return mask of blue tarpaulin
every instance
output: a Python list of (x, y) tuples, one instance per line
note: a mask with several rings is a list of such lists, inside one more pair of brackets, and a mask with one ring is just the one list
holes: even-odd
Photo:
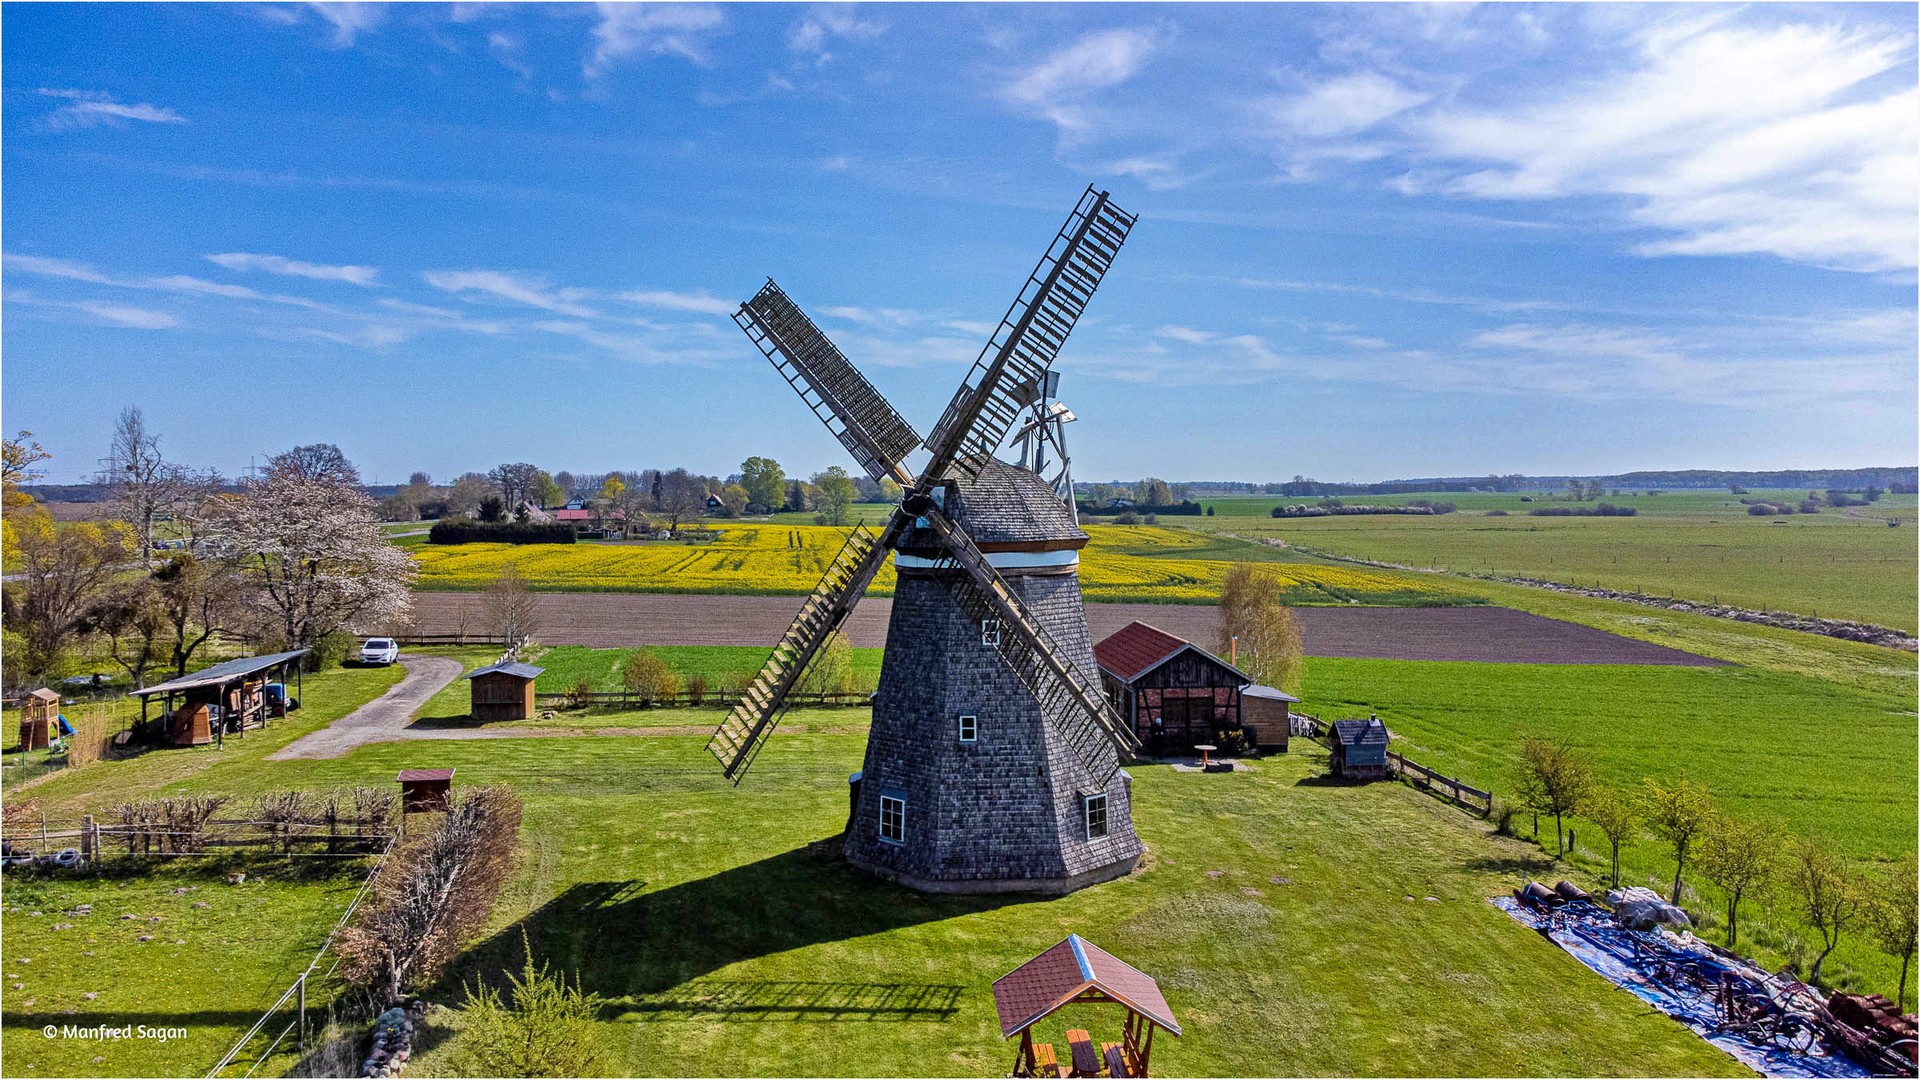
[[(1494, 897), (1491, 902), (1522, 923), (1539, 931), (1593, 971), (1697, 1032), (1703, 1038), (1764, 1076), (1799, 1078), (1862, 1078), (1874, 1075), (1850, 1059), (1827, 1051), (1811, 1028), (1775, 1039), (1734, 1032), (1712, 990), (1701, 983), (1702, 974), (1754, 1001), (1774, 996), (1753, 978), (1754, 971), (1663, 930), (1643, 932), (1624, 929), (1598, 905), (1580, 901), (1549, 912), (1528, 907), (1511, 897)], [(1693, 973), (1693, 978), (1672, 977), (1681, 968)]]

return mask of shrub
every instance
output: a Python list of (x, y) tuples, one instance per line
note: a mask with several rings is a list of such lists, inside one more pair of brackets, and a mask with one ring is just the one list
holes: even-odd
[(704, 704), (709, 690), (709, 682), (706, 676), (700, 673), (695, 673), (687, 678), (685, 687), (688, 698), (691, 704), (699, 706)]
[(646, 705), (672, 698), (680, 691), (680, 678), (659, 656), (646, 649), (636, 649), (631, 653), (623, 671), (623, 684), (628, 692), (638, 696)]
[(1211, 506), (1207, 506), (1205, 513), (1206, 516), (1215, 516), (1215, 508)]
[(334, 631), (323, 635), (312, 647), (312, 651), (304, 659), (305, 671), (316, 672), (339, 667), (355, 650), (358, 642), (356, 637), (343, 631)]
[(1139, 517), (1133, 510), (1127, 510), (1118, 515), (1113, 522), (1117, 525), (1137, 525), (1141, 522)]
[(518, 544), (570, 544), (577, 542), (577, 535), (572, 525), (564, 523), (539, 524), (514, 522), (493, 524), (456, 520), (443, 520), (435, 523), (429, 531), (428, 542), (432, 544), (497, 543)]
[(1219, 754), (1223, 757), (1235, 757), (1247, 754), (1251, 748), (1243, 729), (1220, 730), (1214, 734), (1214, 740)]
[(524, 929), (522, 935), (526, 959), (519, 975), (507, 974), (512, 988), (510, 1004), (496, 991), (480, 982), (467, 987), (463, 1007), (464, 1023), (455, 1054), (464, 1075), (477, 1076), (563, 1077), (598, 1075), (606, 1070), (607, 1057), (599, 1035), (598, 1016), (606, 1002), (597, 994), (585, 991), (577, 980), (570, 985), (564, 973), (553, 973), (544, 960), (536, 968)]
[(1157, 516), (1152, 513), (1147, 513), (1142, 520), (1142, 523), (1148, 526), (1156, 526), (1158, 523)]
[(573, 706), (584, 706), (590, 702), (595, 689), (592, 679), (586, 676), (581, 676), (567, 692), (569, 704)]
[(1770, 516), (1780, 512), (1779, 508), (1773, 504), (1762, 502), (1752, 502), (1747, 507), (1747, 513), (1751, 516)]
[(1484, 516), (1491, 517), (1500, 517), (1509, 516), (1507, 511), (1503, 509), (1494, 509), (1486, 512)]

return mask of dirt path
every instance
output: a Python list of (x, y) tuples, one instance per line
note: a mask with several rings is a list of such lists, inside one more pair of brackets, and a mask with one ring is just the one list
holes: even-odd
[(339, 758), (362, 744), (403, 737), (413, 715), (436, 693), (462, 674), (463, 666), (460, 661), (444, 657), (402, 654), (398, 660), (408, 672), (400, 682), (378, 698), (321, 730), (313, 732), (268, 756), (268, 760)]

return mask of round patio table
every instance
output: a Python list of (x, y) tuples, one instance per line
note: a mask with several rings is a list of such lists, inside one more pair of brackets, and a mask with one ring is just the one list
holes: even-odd
[(1202, 763), (1203, 768), (1210, 763), (1209, 755), (1211, 751), (1216, 750), (1217, 746), (1206, 744), (1195, 744), (1194, 748), (1202, 751)]

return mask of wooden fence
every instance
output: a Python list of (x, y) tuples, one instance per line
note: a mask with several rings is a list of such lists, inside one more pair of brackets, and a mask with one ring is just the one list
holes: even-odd
[(495, 634), (479, 633), (423, 633), (409, 632), (390, 635), (399, 646), (435, 646), (466, 645), (504, 647), (510, 644), (505, 638)]
[(358, 856), (381, 853), (392, 840), (398, 825), (397, 819), (339, 818), (329, 822), (210, 819), (196, 823), (160, 820), (130, 823), (102, 822), (89, 815), (76, 822), (9, 818), (3, 836), (10, 849), (46, 855), (67, 848), (78, 849), (84, 862), (109, 855), (160, 857), (211, 854), (220, 849), (263, 849), (267, 854)]
[[(639, 694), (621, 691), (597, 692), (582, 694), (570, 692), (536, 694), (536, 704), (541, 708), (590, 707), (629, 709), (676, 707), (730, 707), (737, 697), (711, 691), (697, 699), (684, 692), (668, 696)], [(851, 708), (870, 706), (872, 699), (871, 691), (795, 693), (787, 694), (786, 703), (796, 707)]]
[[(1394, 752), (1388, 750), (1386, 757), (1389, 768), (1414, 786), (1449, 798), (1455, 803), (1484, 817), (1491, 813), (1493, 797), (1491, 793), (1468, 785)], [(1292, 734), (1323, 740), (1331, 735), (1331, 725), (1311, 715), (1292, 714)]]

